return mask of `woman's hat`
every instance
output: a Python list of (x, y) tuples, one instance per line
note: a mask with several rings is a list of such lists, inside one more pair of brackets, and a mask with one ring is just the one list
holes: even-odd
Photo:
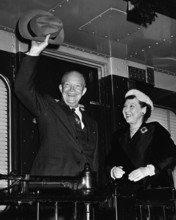
[(39, 10), (38, 9), (34, 10), (31, 10), (27, 12), (21, 16), (18, 22), (18, 27), (20, 35), (25, 39), (43, 42), (46, 36), (46, 35), (50, 34), (49, 44), (53, 44), (58, 45), (62, 44), (64, 37), (63, 23), (62, 22), (59, 18), (55, 16), (51, 13), (43, 10)]
[(138, 100), (147, 104), (151, 106), (151, 110), (153, 110), (154, 106), (153, 108), (153, 103), (151, 99), (148, 97), (150, 96), (148, 96), (142, 92), (136, 89), (132, 89), (130, 90), (125, 94), (125, 98), (127, 98), (129, 96), (134, 95)]

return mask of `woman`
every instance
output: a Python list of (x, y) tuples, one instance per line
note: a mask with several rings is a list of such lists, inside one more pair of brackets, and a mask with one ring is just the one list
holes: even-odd
[[(111, 178), (115, 180), (116, 178), (117, 189), (121, 196), (127, 198), (133, 197), (142, 189), (144, 190), (158, 187), (171, 186), (172, 184), (172, 180), (168, 174), (168, 170), (173, 168), (176, 163), (176, 147), (167, 130), (157, 122), (145, 123), (150, 116), (153, 109), (153, 104), (151, 100), (147, 95), (140, 91), (135, 89), (132, 89), (127, 92), (125, 96), (125, 102), (123, 108), (123, 115), (128, 125), (127, 128), (117, 131), (114, 136), (112, 150), (107, 161)], [(124, 220), (128, 218), (123, 216), (129, 214), (132, 220), (132, 212), (124, 211), (122, 215)]]

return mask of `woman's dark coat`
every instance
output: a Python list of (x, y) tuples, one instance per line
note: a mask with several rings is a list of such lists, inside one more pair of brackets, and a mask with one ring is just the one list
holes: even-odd
[[(173, 185), (172, 178), (169, 171), (173, 169), (176, 164), (176, 147), (167, 130), (157, 122), (153, 122), (149, 123), (144, 123), (131, 139), (130, 136), (129, 128), (118, 131), (114, 134), (114, 137), (112, 143), (112, 150), (107, 160), (108, 173), (113, 166), (123, 166), (123, 169), (126, 173), (122, 178), (117, 180), (118, 187), (123, 189), (124, 191), (137, 190), (141, 188), (144, 189), (148, 189), (165, 186), (169, 186)], [(138, 168), (148, 166), (146, 165), (152, 164), (155, 168), (155, 176), (149, 176), (137, 182), (132, 182), (128, 180), (128, 174), (134, 170)]]

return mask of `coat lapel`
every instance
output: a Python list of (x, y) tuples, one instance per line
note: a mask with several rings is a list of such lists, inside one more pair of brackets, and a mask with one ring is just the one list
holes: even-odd
[[(75, 142), (76, 143), (72, 146), (80, 152), (82, 151), (82, 147), (80, 143), (76, 140), (77, 132), (75, 125), (75, 120), (73, 115), (69, 107), (62, 100), (58, 102), (58, 104), (62, 110), (63, 112), (61, 119), (71, 135), (72, 135)], [(90, 119), (88, 117), (85, 113), (86, 112), (82, 111), (82, 119), (85, 126), (85, 128), (87, 131), (87, 135), (88, 141), (91, 141), (93, 137), (93, 130), (94, 132), (91, 122), (90, 124)]]
[[(73, 115), (69, 107), (70, 106), (68, 106), (64, 103), (65, 102), (61, 100), (59, 103), (58, 103), (63, 112), (61, 119), (63, 122), (63, 123), (68, 130), (69, 132), (73, 137), (73, 140), (74, 138), (76, 144), (73, 146), (77, 146), (75, 147), (78, 148), (78, 144), (75, 138), (77, 134), (75, 126), (75, 120)], [(78, 149), (81, 151), (81, 148)]]
[(82, 111), (82, 119), (85, 126), (85, 128), (87, 131), (87, 138), (88, 142), (95, 143), (95, 140), (92, 139), (96, 138), (96, 134), (95, 136), (96, 131), (93, 123), (90, 122), (90, 119), (84, 111)]
[(123, 141), (123, 148), (126, 152), (128, 156), (134, 165), (136, 167), (145, 166), (148, 164), (146, 164), (149, 158), (150, 154), (150, 147), (149, 147), (153, 134), (154, 130), (153, 127), (149, 126), (146, 125), (148, 124), (143, 124), (137, 132), (133, 137), (131, 140), (129, 137), (129, 130), (125, 135)]

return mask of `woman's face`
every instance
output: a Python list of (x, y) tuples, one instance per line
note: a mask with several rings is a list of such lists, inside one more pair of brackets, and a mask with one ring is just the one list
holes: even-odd
[(146, 107), (144, 107), (142, 108), (140, 104), (138, 99), (136, 98), (132, 98), (134, 99), (127, 99), (124, 104), (123, 111), (122, 110), (123, 114), (123, 115), (127, 123), (132, 124), (142, 123), (143, 121), (143, 117), (146, 112)]

